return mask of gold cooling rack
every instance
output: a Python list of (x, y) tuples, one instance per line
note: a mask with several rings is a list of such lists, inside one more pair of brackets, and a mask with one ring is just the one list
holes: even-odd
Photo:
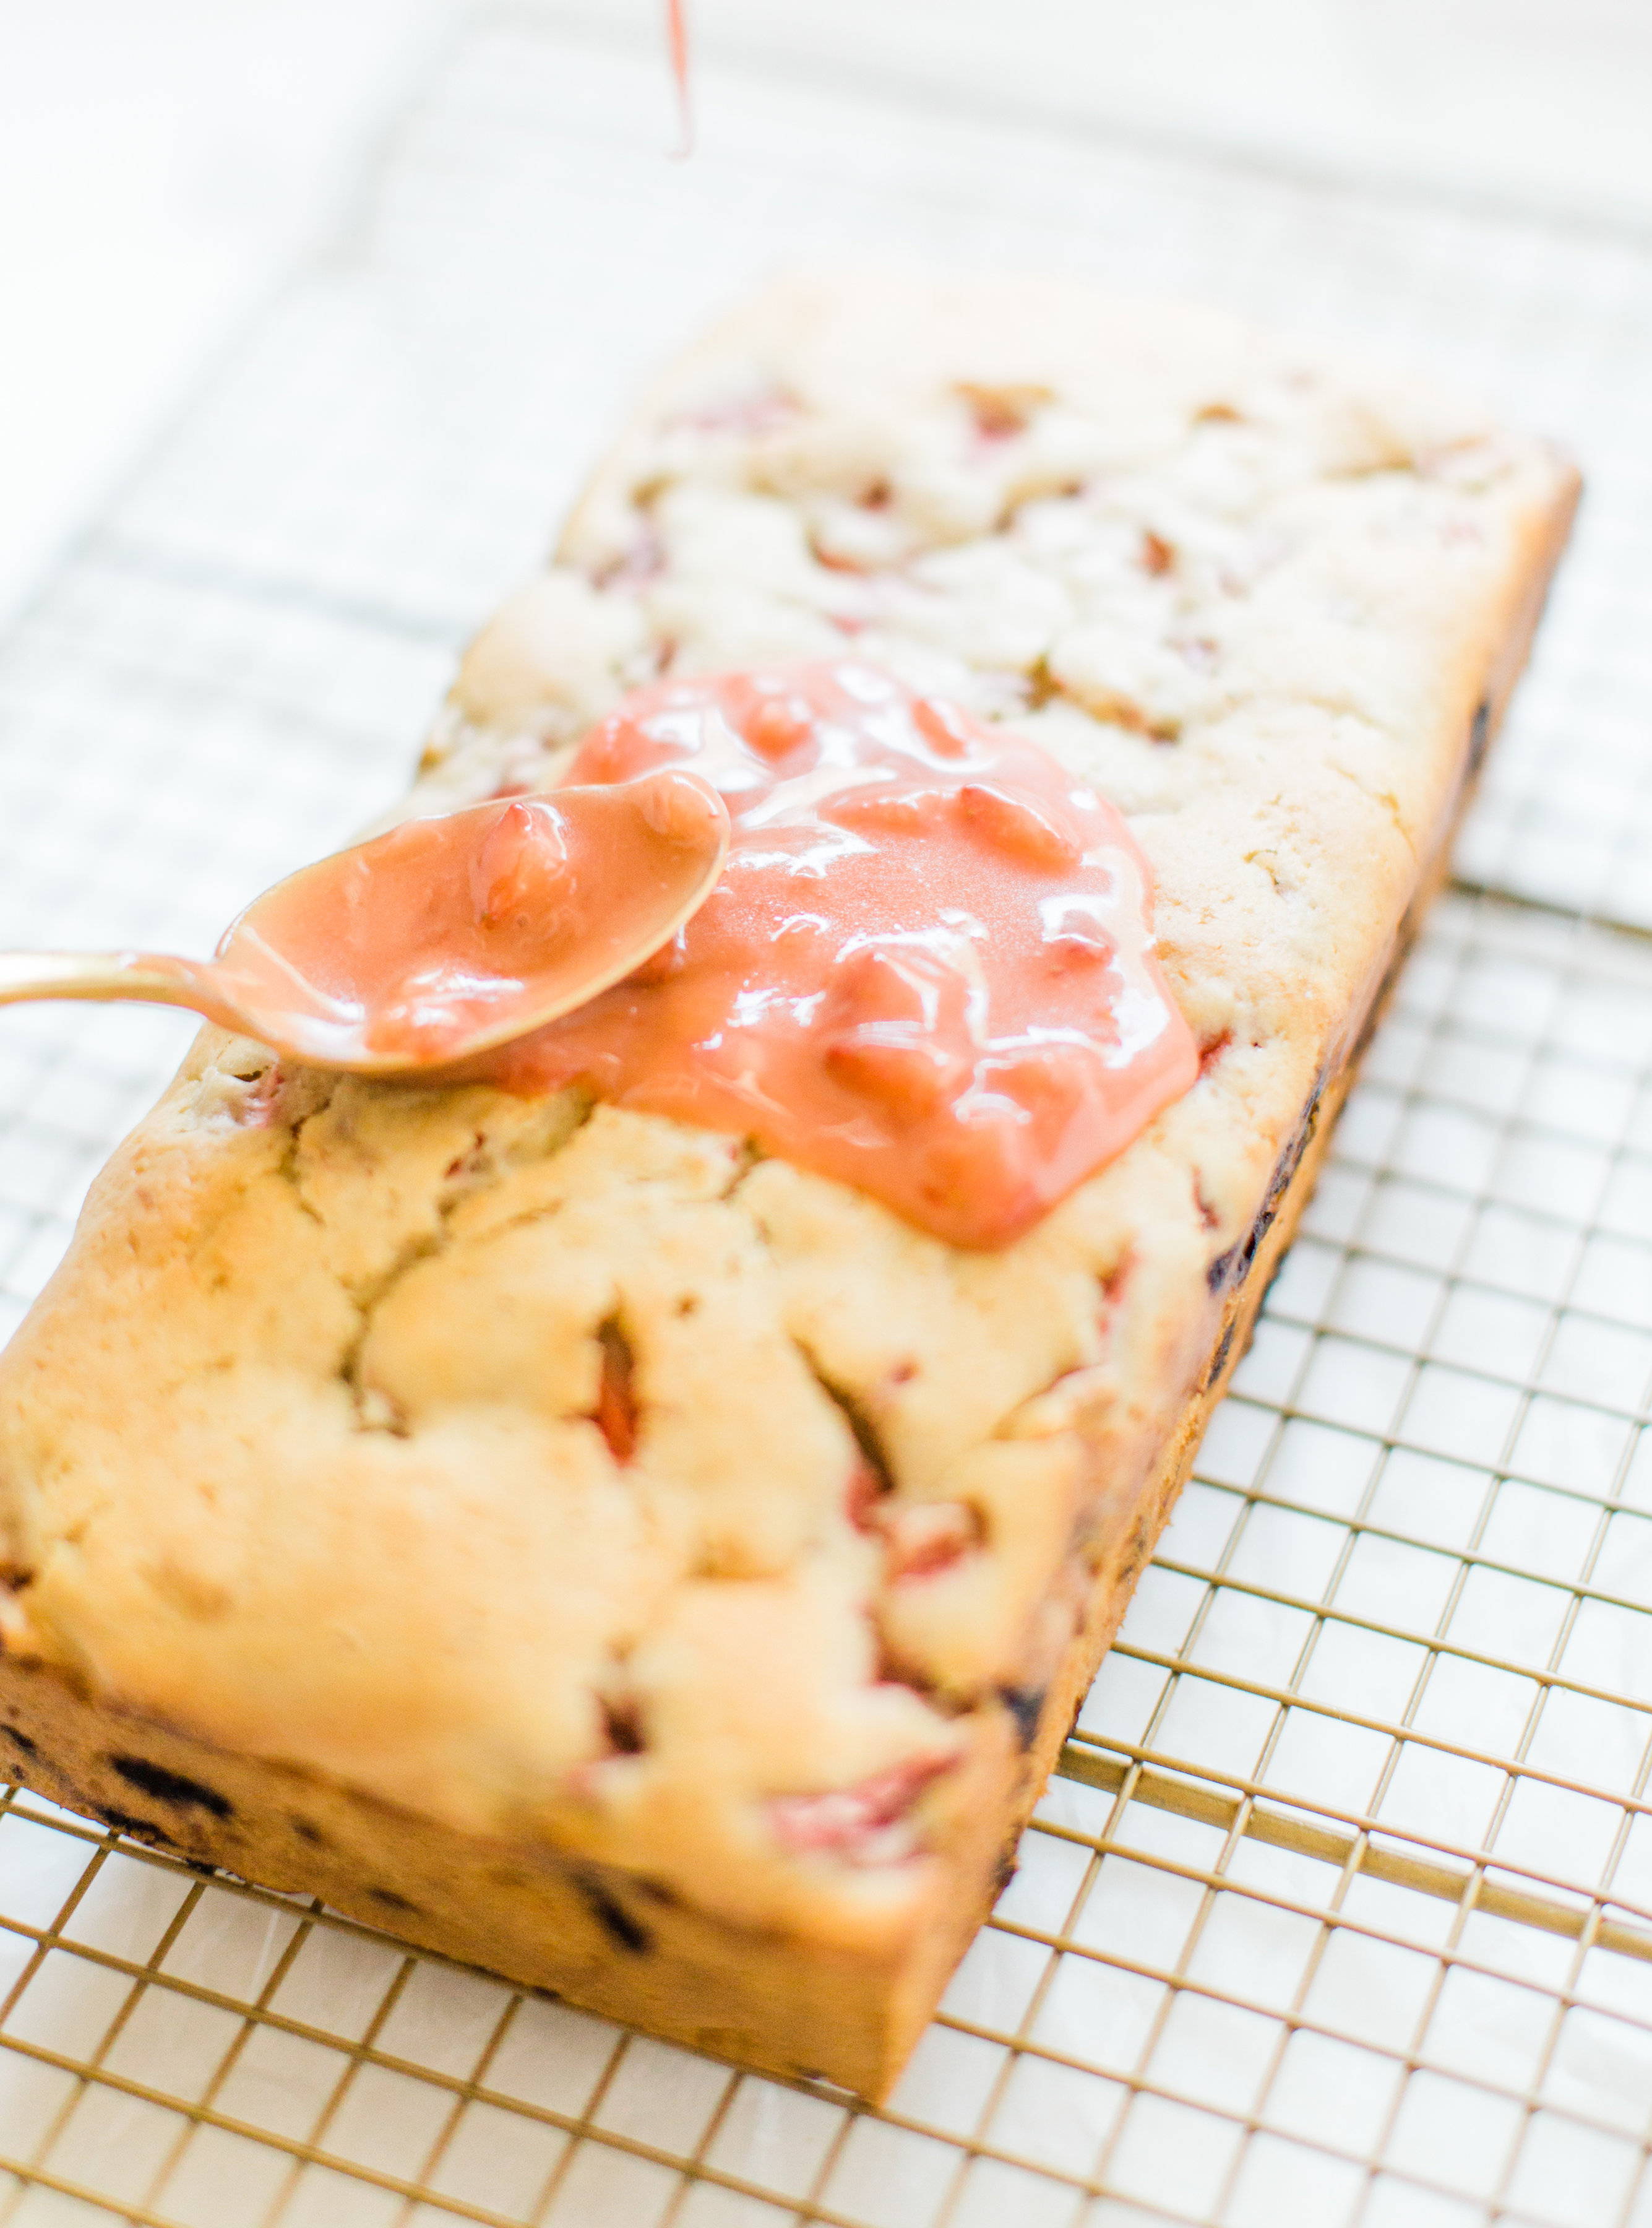
[[(345, 835), (393, 793), (463, 631), (533, 558), (629, 381), (710, 307), (785, 256), (864, 251), (1086, 269), (1116, 285), (1195, 292), (1465, 376), (1579, 449), (1593, 492), (1537, 662), (1459, 855), (1461, 875), (1406, 974), (1260, 1334), (1024, 1846), (1022, 1865), (888, 2111), (746, 2076), (422, 1956), (312, 1906), (205, 1876), (14, 1792), (0, 1806), (0, 2228), (430, 2228), (463, 2220), (513, 2228), (1648, 2228), (1652, 2213), (1652, 245), (1636, 236), (1273, 176), (1193, 156), (1065, 140), (733, 74), (708, 80), (698, 161), (665, 165), (654, 57), (570, 39), (522, 7), (473, 16), (328, 253), (295, 277), (0, 647), (0, 940), (205, 946), (251, 891)], [(175, 1016), (33, 1008), (0, 1028), (0, 1331), (49, 1272), (88, 1176), (178, 1053)]]

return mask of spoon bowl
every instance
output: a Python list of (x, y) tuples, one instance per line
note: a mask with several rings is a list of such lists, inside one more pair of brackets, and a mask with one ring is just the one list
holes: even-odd
[(232, 925), (210, 962), (146, 952), (0, 954), (0, 1003), (36, 999), (131, 1000), (182, 1006), (303, 1063), (373, 1076), (427, 1074), (471, 1061), (584, 1005), (657, 953), (704, 902), (720, 876), (730, 839), (728, 810), (708, 782), (673, 767), (628, 781), (487, 802), (438, 818), (407, 820), (386, 834), (303, 868), (258, 898)]

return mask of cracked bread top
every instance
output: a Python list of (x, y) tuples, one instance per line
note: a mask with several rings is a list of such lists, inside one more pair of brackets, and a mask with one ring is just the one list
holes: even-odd
[(278, 1068), (257, 1047), (206, 1031), (174, 1086), (95, 1186), (69, 1256), (0, 1365), (0, 1482), (10, 1578), (4, 1640), (123, 1709), (471, 1829), (624, 1864), (730, 1919), (864, 1941), (904, 1924), (965, 1809), (1012, 1750), (1209, 1354), (1221, 1295), (1318, 1079), (1346, 1049), (1462, 777), (1465, 738), (1504, 693), (1573, 493), (1566, 466), (1464, 405), (1193, 311), (1107, 302), (1056, 280), (935, 281), (860, 273), (777, 285), (677, 364), (646, 399), (574, 516), (558, 560), (473, 645), (426, 757), (417, 810), (555, 780), (576, 738), (629, 686), (672, 673), (844, 651), (1025, 731), (1121, 807), (1154, 866), (1165, 973), (1206, 1053), (1201, 1080), (1119, 1156), (1017, 1243), (992, 1255), (954, 1251), (866, 1198), (716, 1135), (558, 1095), (397, 1088)]

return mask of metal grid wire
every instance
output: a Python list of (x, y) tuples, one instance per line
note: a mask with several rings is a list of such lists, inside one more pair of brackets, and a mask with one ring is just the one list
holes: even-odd
[[(1368, 1060), (1298, 1242), (1023, 1848), (1021, 1866), (887, 2111), (744, 2075), (443, 1964), (304, 1903), (203, 1876), (15, 1791), (0, 1800), (0, 2228), (431, 2228), (463, 2219), (507, 2228), (1107, 2228), (1166, 2222), (1237, 2228), (1650, 2228), (1652, 2215), (1652, 727), (1651, 253), (1642, 241), (1008, 131), (729, 75), (707, 86), (699, 163), (668, 169), (655, 61), (561, 37), (547, 15), (480, 16), (390, 147), (353, 228), (271, 308), (0, 651), (0, 943), (135, 941), (202, 948), (252, 891), (379, 809), (466, 628), (529, 561), (630, 378), (709, 306), (783, 255), (862, 249), (1086, 268), (1114, 283), (1201, 292), (1477, 379), (1582, 452), (1595, 491), (1534, 672), (1461, 853), (1464, 885), (1439, 908)], [(175, 1015), (35, 1008), (0, 1028), (0, 1333), (50, 1271), (87, 1178), (188, 1036)]]

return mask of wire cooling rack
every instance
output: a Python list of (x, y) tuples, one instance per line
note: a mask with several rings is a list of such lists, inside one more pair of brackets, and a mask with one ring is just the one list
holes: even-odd
[[(658, 64), (520, 11), (478, 16), (388, 148), (351, 227), (275, 302), (0, 650), (0, 941), (208, 944), (249, 893), (380, 809), (468, 628), (531, 562), (633, 377), (721, 298), (786, 257), (868, 250), (1085, 269), (1117, 285), (1196, 292), (1475, 381), (1579, 450), (1593, 490), (1538, 657), (1441, 905), (1372, 1051), (1298, 1245), (1022, 1851), (1022, 1865), (887, 2112), (736, 2072), (421, 1956), (309, 1905), (203, 1875), (14, 1791), (0, 1802), (0, 2228), (431, 2228), (463, 2219), (505, 2228), (1649, 2228), (1652, 2215), (1652, 247), (1637, 238), (1340, 189), (726, 76), (705, 86), (701, 158), (670, 167)], [(0, 1041), (0, 1332), (49, 1274), (91, 1171), (154, 1092), (188, 1034), (175, 1015), (41, 1008), (7, 1014)]]

